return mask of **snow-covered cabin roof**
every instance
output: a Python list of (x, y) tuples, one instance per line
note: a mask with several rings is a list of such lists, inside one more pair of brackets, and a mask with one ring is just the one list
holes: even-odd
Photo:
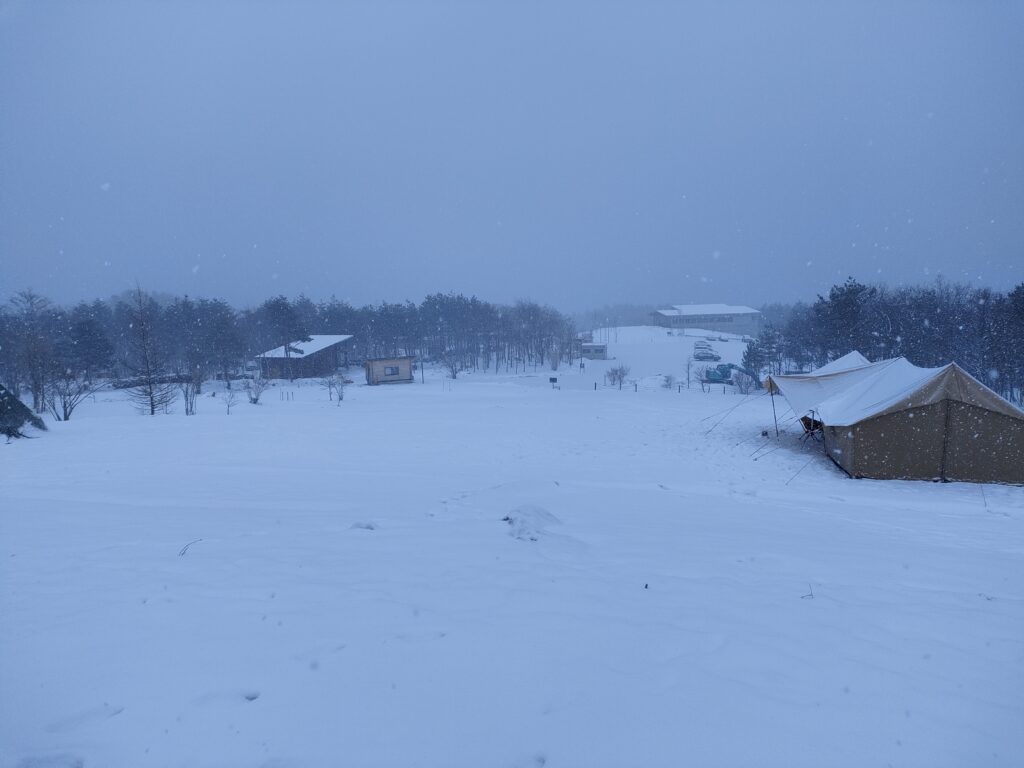
[(284, 358), (299, 359), (315, 353), (341, 342), (351, 339), (353, 335), (310, 335), (310, 341), (296, 341), (289, 344), (289, 352), (286, 356), (284, 345), (263, 353), (260, 357), (269, 358)]
[(758, 310), (745, 306), (718, 304), (700, 304), (696, 305), (675, 305), (670, 309), (657, 310), (657, 313), (666, 316), (692, 316), (715, 315), (760, 314)]
[(902, 357), (828, 372), (823, 369), (804, 375), (770, 377), (772, 382), (784, 396), (796, 414), (801, 416), (813, 410), (816, 419), (829, 426), (849, 426), (873, 417), (948, 400), (963, 402), (1019, 419), (1024, 419), (1024, 413), (954, 364), (933, 368), (919, 368)]

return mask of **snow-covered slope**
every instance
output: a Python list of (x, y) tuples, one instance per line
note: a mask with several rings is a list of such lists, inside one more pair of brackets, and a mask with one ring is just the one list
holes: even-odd
[[(579, 384), (552, 390), (544, 370), (525, 377), (481, 375), (391, 387), (350, 387), (340, 408), (317, 386), (278, 385), (259, 407), (242, 403), (226, 416), (221, 394), (201, 398), (198, 416), (137, 417), (118, 394), (105, 394), (39, 439), (0, 447), (0, 767), (29, 766), (719, 766), (1012, 765), (1023, 752), (1024, 494), (1021, 488), (850, 480), (790, 431), (780, 442), (760, 436), (773, 423), (769, 399), (693, 391), (593, 389), (590, 368), (559, 374)], [(648, 343), (619, 336), (611, 352), (644, 376), (663, 373), (678, 338)]]
[(563, 366), (559, 372), (550, 374), (562, 377), (560, 383), (572, 388), (592, 388), (595, 381), (602, 386), (606, 370), (622, 365), (629, 368), (629, 382), (636, 382), (639, 388), (657, 388), (662, 384), (666, 375), (672, 375), (684, 388), (687, 380), (688, 362), (693, 387), (699, 387), (697, 370), (702, 366), (715, 365), (717, 362), (690, 361), (694, 351), (694, 342), (705, 341), (722, 357), (719, 362), (741, 364), (746, 345), (738, 336), (694, 329), (674, 330), (653, 326), (604, 328), (593, 331), (593, 342), (607, 343), (609, 360), (587, 360), (582, 371), (577, 365), (570, 368)]

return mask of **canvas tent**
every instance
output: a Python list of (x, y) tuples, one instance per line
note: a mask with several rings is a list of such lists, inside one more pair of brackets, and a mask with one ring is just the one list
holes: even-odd
[(1024, 413), (954, 364), (936, 368), (918, 368), (902, 357), (871, 364), (858, 355), (859, 359), (848, 356), (810, 374), (770, 377), (769, 386), (782, 394), (798, 416), (808, 415), (821, 426), (827, 455), (853, 477), (978, 481), (985, 482), (1024, 483)]

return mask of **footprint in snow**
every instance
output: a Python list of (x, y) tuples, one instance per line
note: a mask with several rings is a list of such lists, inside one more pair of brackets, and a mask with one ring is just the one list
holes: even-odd
[(204, 694), (192, 700), (192, 704), (202, 706), (216, 703), (229, 702), (252, 702), (256, 700), (260, 697), (260, 691), (249, 689), (251, 690), (227, 691), (215, 691)]
[(513, 538), (526, 541), (537, 541), (541, 535), (546, 534), (546, 526), (560, 524), (561, 522), (557, 517), (544, 508), (538, 505), (526, 504), (512, 510), (502, 519), (511, 527), (510, 534)]
[(518, 760), (509, 767), (511, 768), (543, 768), (547, 763), (547, 757), (542, 753), (538, 753), (530, 757), (526, 757)]
[(104, 703), (102, 706), (91, 708), (57, 720), (48, 725), (46, 730), (51, 733), (62, 733), (74, 730), (81, 727), (95, 724), (116, 716), (124, 711), (124, 707)]
[(15, 764), (15, 768), (84, 768), (84, 760), (76, 756), (64, 754), (27, 757)]

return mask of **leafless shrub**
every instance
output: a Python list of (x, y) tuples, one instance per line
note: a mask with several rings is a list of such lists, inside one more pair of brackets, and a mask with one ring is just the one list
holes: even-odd
[(253, 378), (246, 381), (245, 388), (250, 403), (254, 405), (259, 404), (261, 396), (269, 385), (267, 379), (262, 376), (258, 375)]
[(709, 370), (709, 366), (705, 365), (698, 365), (693, 368), (693, 375), (700, 384), (703, 391), (706, 384), (707, 371)]
[(184, 405), (186, 415), (194, 415), (196, 411), (196, 405), (197, 397), (201, 389), (202, 379), (201, 375), (197, 372), (179, 384), (179, 388), (182, 394)]
[(46, 402), (48, 409), (55, 419), (59, 421), (68, 421), (76, 407), (84, 400), (98, 390), (102, 384), (96, 381), (89, 381), (82, 375), (74, 372), (69, 369), (53, 373), (48, 380), (46, 386)]
[(606, 378), (612, 386), (617, 385), (620, 390), (630, 372), (630, 368), (624, 365), (620, 365), (610, 369), (606, 374)]
[(344, 379), (342, 375), (335, 374), (322, 378), (319, 382), (320, 386), (328, 391), (329, 399), (333, 401), (336, 393), (337, 396), (337, 403), (340, 405), (344, 395)]
[(738, 393), (744, 395), (748, 395), (756, 388), (757, 382), (752, 376), (744, 372), (738, 371), (734, 373), (733, 382)]
[(548, 355), (548, 362), (552, 371), (558, 371), (562, 358), (562, 349), (560, 344), (554, 343), (549, 350)]
[(450, 379), (456, 379), (458, 374), (462, 369), (461, 362), (456, 355), (450, 352), (446, 352), (441, 355), (440, 359), (444, 368), (448, 372)]

